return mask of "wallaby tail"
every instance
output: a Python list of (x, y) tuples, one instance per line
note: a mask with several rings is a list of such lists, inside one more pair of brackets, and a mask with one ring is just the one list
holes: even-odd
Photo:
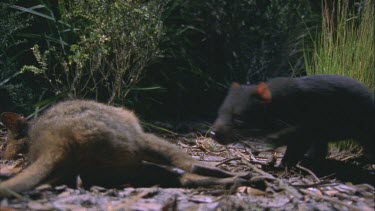
[(176, 167), (180, 168), (186, 171), (191, 171), (192, 165), (199, 162), (188, 155), (176, 146), (154, 135), (149, 133), (143, 134), (144, 145), (142, 145), (143, 149), (146, 153), (147, 157), (145, 161), (148, 161), (154, 163), (168, 165), (172, 165)]
[(34, 162), (20, 173), (8, 180), (4, 182), (0, 183), (0, 196), (11, 196), (15, 193), (25, 191), (31, 189), (36, 186), (42, 183), (51, 173), (56, 167), (61, 160), (61, 156), (55, 154), (52, 160), (50, 156), (41, 156)]

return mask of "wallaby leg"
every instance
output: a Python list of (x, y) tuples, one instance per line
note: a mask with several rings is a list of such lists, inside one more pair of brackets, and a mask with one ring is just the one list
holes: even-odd
[(149, 162), (154, 163), (165, 165), (171, 165), (182, 169), (190, 173), (193, 164), (198, 163), (198, 161), (194, 159), (180, 149), (176, 146), (152, 134), (146, 133), (142, 135), (144, 144), (142, 145), (144, 152), (146, 156), (144, 160)]
[[(235, 176), (223, 178), (213, 177), (200, 175), (192, 173), (182, 171), (181, 169), (177, 169), (171, 166), (161, 165), (143, 161), (141, 170), (143, 174), (153, 175), (152, 179), (148, 178), (146, 182), (138, 179), (138, 185), (144, 186), (144, 185), (148, 186), (157, 184), (163, 187), (208, 187), (220, 185), (225, 186), (242, 185), (250, 183), (248, 180)], [(202, 166), (204, 170), (206, 170), (205, 166)]]
[(182, 176), (180, 180), (182, 186), (187, 187), (208, 187), (220, 185), (223, 186), (238, 186), (247, 184), (251, 183), (249, 181), (238, 177), (222, 178), (210, 177), (187, 173)]
[(250, 173), (242, 172), (235, 173), (231, 172), (228, 172), (216, 167), (200, 164), (194, 164), (192, 168), (191, 173), (197, 174), (199, 175), (216, 177), (220, 178), (237, 177), (235, 176), (245, 179), (247, 179), (251, 177), (251, 175)]
[(147, 156), (146, 161), (153, 163), (164, 165), (171, 165), (190, 173), (195, 173), (201, 175), (219, 177), (223, 178), (236, 176), (247, 177), (248, 173), (233, 173), (227, 172), (216, 167), (205, 164), (196, 160), (175, 146), (156, 136), (152, 134), (144, 134), (143, 136), (146, 143), (144, 147), (145, 153)]
[(56, 149), (49, 149), (49, 151), (35, 161), (23, 171), (10, 179), (0, 183), (0, 196), (4, 196), (9, 195), (8, 190), (15, 192), (21, 192), (32, 188), (45, 182), (49, 182), (46, 180), (53, 180), (51, 173), (59, 167), (67, 158), (66, 154), (64, 150)]

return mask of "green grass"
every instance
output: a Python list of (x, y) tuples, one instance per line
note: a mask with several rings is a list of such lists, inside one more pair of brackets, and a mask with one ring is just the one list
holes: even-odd
[(373, 0), (365, 1), (362, 6), (362, 11), (359, 13), (349, 5), (349, 1), (341, 0), (336, 0), (332, 7), (327, 5), (327, 1), (323, 1), (321, 33), (316, 38), (312, 38), (313, 42), (313, 51), (309, 53), (305, 52), (305, 64), (306, 70), (308, 75), (317, 74), (333, 74), (349, 76), (362, 82), (367, 85), (373, 90), (375, 85), (375, 74), (374, 23), (374, 13)]

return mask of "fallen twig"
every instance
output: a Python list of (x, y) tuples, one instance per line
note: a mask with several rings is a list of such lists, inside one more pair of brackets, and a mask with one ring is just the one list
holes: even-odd
[(334, 173), (327, 175), (320, 178), (323, 180), (336, 175), (336, 173)]
[[(129, 207), (134, 203), (140, 199), (148, 195), (157, 191), (158, 190), (156, 186), (155, 186), (142, 192), (137, 194), (129, 199), (125, 200), (124, 202), (119, 204), (111, 210), (123, 210), (121, 209), (127, 210), (129, 209), (130, 211)], [(126, 209), (127, 207), (128, 209)]]
[(320, 183), (321, 182), (319, 178), (310, 170), (307, 168), (302, 166), (298, 163), (296, 166), (296, 167), (309, 173), (314, 179), (317, 183)]
[(340, 161), (344, 162), (348, 160), (353, 158), (357, 158), (361, 156), (360, 154), (353, 154), (355, 155), (351, 155), (347, 157), (340, 160)]
[(233, 158), (226, 159), (215, 165), (217, 167), (221, 165), (225, 164), (231, 161), (237, 160), (241, 160), (243, 158), (237, 157)]
[(276, 180), (276, 179), (275, 177), (263, 176), (253, 176), (250, 180), (250, 182), (255, 182), (267, 180)]
[(258, 168), (254, 165), (248, 161), (244, 159), (241, 159), (242, 162), (249, 167), (254, 171), (257, 173), (261, 174), (262, 176), (266, 176), (271, 178), (275, 178), (274, 176)]
[(315, 187), (323, 185), (338, 185), (338, 184), (328, 181), (319, 181), (321, 182), (310, 184), (299, 184), (293, 185), (294, 184), (290, 185), (294, 187), (304, 188)]

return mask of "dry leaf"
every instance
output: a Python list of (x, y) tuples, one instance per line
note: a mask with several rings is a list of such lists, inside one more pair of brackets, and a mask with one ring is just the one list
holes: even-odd
[(261, 190), (245, 186), (242, 186), (238, 188), (237, 191), (241, 193), (245, 193), (252, 196), (262, 196), (266, 195), (266, 192), (265, 192)]
[(324, 191), (325, 195), (331, 196), (331, 197), (336, 195), (336, 194), (339, 192), (334, 190), (330, 190), (328, 191)]
[(28, 207), (33, 210), (52, 210), (53, 208), (53, 206), (51, 204), (47, 203), (42, 203), (35, 201), (31, 201), (29, 202), (28, 203)]

